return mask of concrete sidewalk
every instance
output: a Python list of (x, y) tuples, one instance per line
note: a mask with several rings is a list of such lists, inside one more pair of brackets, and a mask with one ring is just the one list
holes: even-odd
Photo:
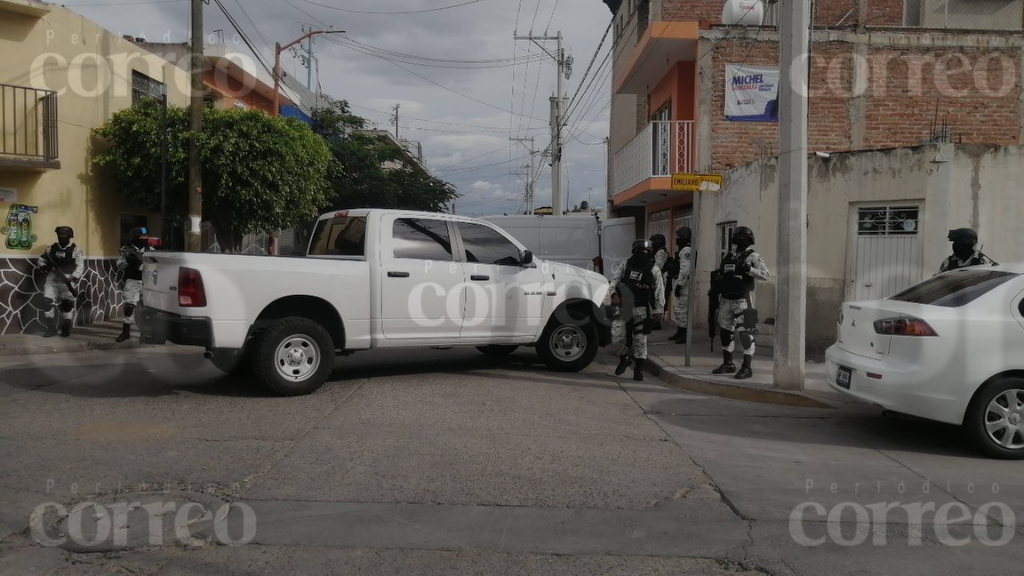
[(122, 322), (98, 322), (85, 326), (77, 326), (72, 329), (69, 337), (65, 338), (58, 335), (51, 338), (44, 338), (40, 335), (19, 334), (9, 335), (0, 335), (0, 356), (58, 353), (70, 353), (101, 350), (140, 348), (138, 329), (133, 327), (131, 340), (120, 343), (114, 342), (122, 329)]
[[(706, 332), (694, 331), (690, 349), (690, 367), (685, 362), (686, 346), (671, 342), (667, 339), (675, 332), (675, 326), (670, 322), (663, 322), (664, 329), (650, 334), (648, 341), (648, 363), (650, 374), (657, 376), (670, 385), (690, 391), (737, 399), (795, 406), (820, 407), (823, 403), (832, 407), (837, 402), (849, 402), (831, 390), (825, 379), (825, 364), (809, 361), (805, 367), (805, 390), (801, 392), (786, 391), (775, 387), (773, 383), (773, 358), (756, 354), (752, 363), (754, 377), (744, 380), (735, 380), (732, 375), (715, 375), (711, 372), (722, 363), (721, 343), (716, 339), (713, 353), (710, 340)], [(736, 353), (735, 363), (738, 368), (742, 361), (742, 354)]]

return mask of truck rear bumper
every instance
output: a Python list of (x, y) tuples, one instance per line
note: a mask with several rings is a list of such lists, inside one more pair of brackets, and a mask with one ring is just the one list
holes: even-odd
[(209, 318), (186, 317), (150, 308), (142, 307), (138, 315), (138, 325), (140, 330), (142, 344), (164, 344), (168, 342), (185, 346), (213, 347), (213, 336), (212, 323)]

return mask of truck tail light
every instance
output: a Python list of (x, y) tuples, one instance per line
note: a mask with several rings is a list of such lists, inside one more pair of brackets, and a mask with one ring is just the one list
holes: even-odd
[(921, 319), (910, 317), (903, 317), (901, 318), (890, 318), (878, 320), (874, 322), (875, 333), (887, 335), (912, 336), (939, 336), (928, 323)]
[(180, 307), (206, 307), (207, 301), (202, 277), (199, 271), (194, 269), (183, 267), (179, 268), (178, 283), (178, 302)]

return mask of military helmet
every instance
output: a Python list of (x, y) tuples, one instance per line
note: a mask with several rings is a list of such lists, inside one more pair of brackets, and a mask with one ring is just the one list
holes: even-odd
[(959, 228), (961, 229), (950, 230), (948, 234), (948, 240), (951, 242), (967, 245), (972, 247), (976, 245), (978, 241), (978, 235), (973, 229), (967, 228)]
[(131, 230), (131, 236), (132, 240), (138, 239), (144, 237), (148, 237), (148, 229), (145, 227), (136, 227)]
[(59, 226), (55, 228), (55, 232), (58, 237), (65, 237), (72, 238), (74, 237), (74, 233), (72, 228), (68, 226)]
[(677, 239), (687, 240), (687, 241), (692, 239), (692, 230), (688, 227), (681, 227), (677, 229), (675, 234)]
[(649, 254), (653, 252), (653, 245), (650, 240), (642, 239), (637, 239), (632, 245), (632, 251), (635, 255), (638, 252), (646, 252)]
[(746, 238), (749, 242), (750, 245), (755, 243), (753, 231), (747, 227), (743, 226), (739, 226), (734, 229), (732, 233), (732, 243), (737, 244), (739, 239)]
[(654, 250), (658, 250), (666, 246), (666, 240), (663, 234), (653, 234), (650, 238)]

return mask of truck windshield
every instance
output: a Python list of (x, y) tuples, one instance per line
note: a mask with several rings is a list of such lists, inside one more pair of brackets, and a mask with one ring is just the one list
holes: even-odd
[(893, 300), (946, 307), (957, 307), (965, 305), (979, 298), (993, 289), (1017, 276), (1013, 273), (982, 268), (969, 268), (962, 270), (939, 275), (895, 295), (889, 299)]
[(337, 216), (332, 218), (320, 220), (313, 235), (309, 251), (309, 256), (343, 256), (358, 257), (365, 256), (366, 217)]

